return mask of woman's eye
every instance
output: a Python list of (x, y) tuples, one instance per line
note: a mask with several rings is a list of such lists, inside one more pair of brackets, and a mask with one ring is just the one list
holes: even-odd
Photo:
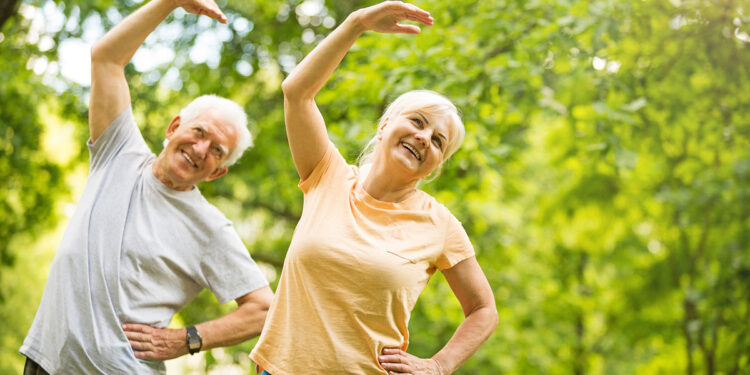
[(421, 129), (423, 125), (421, 119), (417, 118), (413, 118), (415, 119), (412, 119), (413, 123), (419, 128)]
[(442, 144), (442, 140), (438, 137), (434, 137), (433, 140), (433, 142), (439, 147), (437, 148), (442, 148), (443, 142)]
[(200, 135), (204, 134), (203, 133), (203, 130), (200, 128), (194, 128), (194, 129), (196, 132), (197, 133)]

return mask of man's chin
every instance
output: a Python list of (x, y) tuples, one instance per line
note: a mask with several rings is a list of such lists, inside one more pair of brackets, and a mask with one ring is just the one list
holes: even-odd
[(177, 185), (183, 186), (190, 185), (194, 185), (204, 180), (196, 177), (194, 173), (189, 173), (183, 169), (172, 169), (169, 174), (172, 176), (172, 181)]

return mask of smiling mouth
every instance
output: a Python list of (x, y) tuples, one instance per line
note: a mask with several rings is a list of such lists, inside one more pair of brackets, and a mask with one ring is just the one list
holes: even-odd
[(412, 153), (417, 160), (421, 161), (421, 159), (422, 159), (420, 154), (414, 147), (407, 143), (402, 142), (401, 145), (407, 149), (408, 151)]
[(197, 164), (193, 161), (189, 154), (188, 154), (184, 151), (181, 150), (181, 152), (184, 157), (193, 167), (197, 168)]

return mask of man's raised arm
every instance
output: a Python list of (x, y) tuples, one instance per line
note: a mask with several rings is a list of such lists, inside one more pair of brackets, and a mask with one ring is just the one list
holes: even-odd
[(89, 115), (90, 141), (95, 141), (122, 110), (130, 104), (129, 88), (125, 78), (124, 69), (139, 47), (153, 30), (177, 7), (182, 7), (187, 11), (191, 13), (208, 16), (226, 24), (226, 18), (213, 0), (153, 0), (148, 3), (127, 17), (95, 43), (91, 51), (91, 89)]

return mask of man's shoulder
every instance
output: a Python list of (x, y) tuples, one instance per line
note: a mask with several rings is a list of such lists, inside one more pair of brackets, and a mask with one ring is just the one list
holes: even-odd
[(198, 222), (208, 230), (216, 230), (223, 227), (232, 225), (232, 223), (222, 211), (213, 203), (208, 200), (197, 188), (195, 194), (191, 194), (188, 199), (193, 212), (189, 214), (190, 219), (195, 222)]

